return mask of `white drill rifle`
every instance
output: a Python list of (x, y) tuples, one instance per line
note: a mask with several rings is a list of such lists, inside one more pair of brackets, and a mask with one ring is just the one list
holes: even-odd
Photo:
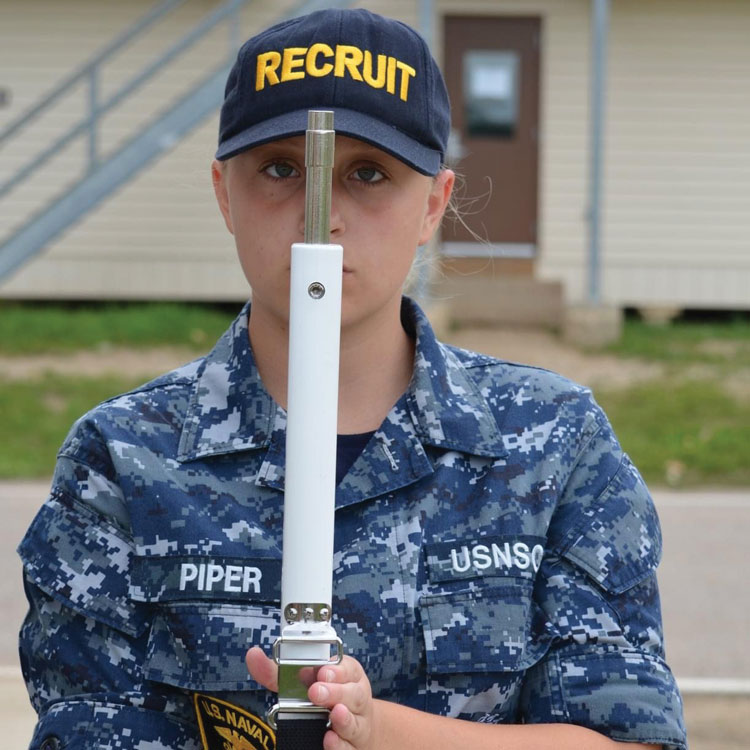
[(320, 666), (342, 661), (342, 644), (331, 625), (339, 356), (343, 247), (329, 243), (331, 188), (334, 148), (333, 111), (309, 111), (306, 138), (306, 175), (305, 242), (292, 245), (291, 264), (286, 456), (281, 597), (281, 635), (274, 644), (273, 655), (278, 667), (278, 701), (268, 713), (269, 722), (277, 731), (277, 750), (320, 750), (330, 712), (308, 701), (307, 690)]

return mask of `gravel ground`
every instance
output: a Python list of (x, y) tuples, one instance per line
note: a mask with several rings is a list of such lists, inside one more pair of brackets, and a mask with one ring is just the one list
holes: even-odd
[(750, 696), (721, 696), (687, 695), (684, 700), (690, 750), (746, 750), (750, 745)]
[(631, 359), (625, 360), (611, 355), (582, 351), (570, 346), (552, 333), (536, 329), (467, 328), (447, 332), (443, 339), (448, 343), (464, 348), (485, 353), (498, 358), (545, 368), (559, 373), (578, 383), (592, 387), (605, 384), (609, 387), (623, 387), (660, 376), (664, 370), (660, 364)]
[[(663, 370), (662, 365), (635, 360), (624, 360), (605, 354), (582, 352), (567, 345), (551, 333), (530, 329), (490, 329), (473, 328), (449, 332), (443, 337), (447, 342), (457, 346), (483, 352), (501, 358), (551, 369), (585, 385), (605, 384), (620, 387), (659, 376)], [(106, 373), (121, 373), (148, 378), (176, 367), (198, 356), (195, 351), (182, 348), (165, 347), (145, 350), (122, 348), (114, 348), (97, 351), (81, 351), (70, 354), (19, 356), (0, 356), (0, 375), (9, 379), (27, 379), (48, 371), (63, 375), (84, 375), (95, 376)]]
[(70, 354), (49, 354), (18, 356), (0, 356), (0, 376), (10, 380), (24, 380), (39, 376), (46, 372), (69, 376), (89, 376), (93, 377), (105, 374), (126, 375), (148, 379), (194, 359), (199, 355), (195, 351), (174, 347), (142, 349), (115, 348), (91, 351), (80, 351)]
[[(582, 351), (567, 344), (559, 337), (547, 331), (528, 328), (467, 328), (441, 331), (441, 338), (448, 343), (467, 349), (483, 352), (499, 358), (545, 368), (560, 373), (574, 381), (592, 387), (621, 388), (662, 376), (665, 371), (664, 364), (634, 359), (625, 359), (603, 353)], [(187, 348), (167, 347), (148, 349), (112, 348), (89, 351), (80, 351), (69, 354), (49, 354), (18, 356), (0, 356), (0, 377), (13, 380), (25, 380), (49, 372), (64, 375), (98, 376), (105, 374), (124, 374), (145, 380), (172, 369), (199, 356), (198, 352)], [(725, 387), (736, 395), (750, 398), (750, 369), (741, 369), (723, 377)], [(685, 377), (704, 378), (716, 377), (715, 368), (708, 365), (696, 365), (685, 372)]]

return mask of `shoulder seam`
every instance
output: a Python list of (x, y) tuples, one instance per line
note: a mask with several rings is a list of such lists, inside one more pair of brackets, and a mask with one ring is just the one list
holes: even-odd
[(93, 461), (88, 460), (81, 456), (80, 456), (70, 449), (66, 449), (65, 447), (61, 447), (60, 451), (57, 454), (57, 459), (65, 458), (84, 466), (94, 472), (101, 474), (106, 477), (106, 468), (104, 460), (101, 466), (96, 466)]
[(117, 394), (101, 402), (101, 404), (106, 404), (128, 395), (147, 392), (154, 390), (171, 388), (181, 386), (190, 386), (193, 381), (186, 378), (181, 378), (174, 381), (161, 383), (152, 381), (125, 392)]

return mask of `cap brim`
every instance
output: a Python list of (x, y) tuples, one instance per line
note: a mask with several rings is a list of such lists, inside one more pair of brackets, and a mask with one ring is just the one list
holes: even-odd
[[(334, 128), (336, 133), (345, 135), (358, 139), (382, 149), (421, 173), (430, 176), (437, 175), (442, 165), (442, 154), (437, 150), (428, 148), (402, 132), (377, 119), (353, 110), (334, 107), (325, 107), (334, 112)], [(254, 125), (229, 139), (220, 145), (216, 153), (217, 160), (225, 160), (251, 148), (279, 139), (304, 134), (307, 127), (308, 110), (304, 109), (286, 113)]]

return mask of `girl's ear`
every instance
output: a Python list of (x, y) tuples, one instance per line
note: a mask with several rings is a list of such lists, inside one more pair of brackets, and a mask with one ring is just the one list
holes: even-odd
[(419, 239), (419, 245), (426, 244), (431, 238), (441, 221), (451, 196), (456, 174), (451, 170), (444, 167), (432, 180), (432, 186), (428, 196), (426, 210), (423, 220), (423, 224)]
[(219, 161), (214, 159), (211, 165), (211, 174), (214, 190), (218, 205), (227, 227), (230, 233), (234, 234), (229, 205), (229, 200), (227, 182), (228, 163)]

